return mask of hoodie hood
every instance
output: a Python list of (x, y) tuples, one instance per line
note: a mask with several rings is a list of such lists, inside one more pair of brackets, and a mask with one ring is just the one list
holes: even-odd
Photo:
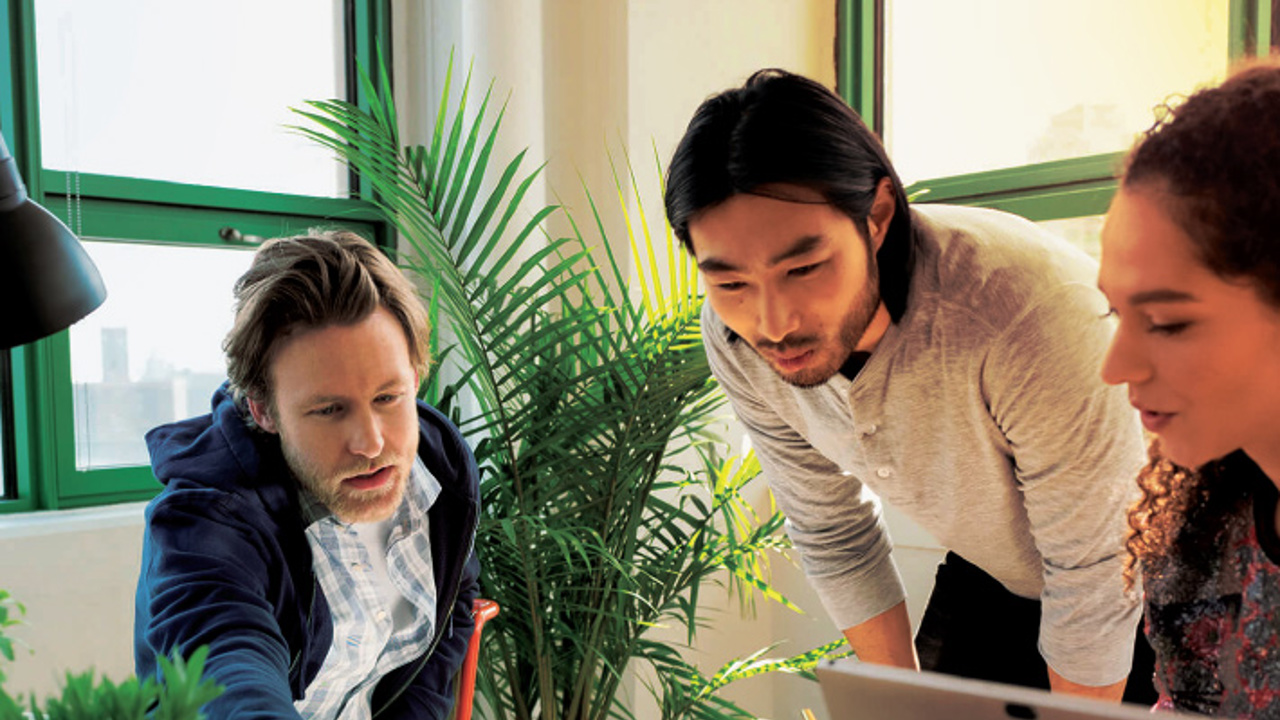
[(234, 486), (243, 486), (252, 479), (259, 481), (279, 480), (261, 471), (264, 458), (279, 455), (278, 440), (247, 425), (242, 412), (233, 399), (226, 382), (213, 394), (211, 413), (154, 428), (145, 437), (155, 477), (164, 485), (176, 478), (182, 478), (196, 484), (230, 490)]

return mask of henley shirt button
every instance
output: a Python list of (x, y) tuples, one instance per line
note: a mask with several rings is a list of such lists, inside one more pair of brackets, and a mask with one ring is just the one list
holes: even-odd
[(892, 469), (888, 467), (882, 467), (876, 470), (876, 474), (881, 478), (886, 478), (890, 477), (893, 473)]
[(874, 423), (870, 423), (865, 425), (862, 432), (866, 435), (872, 435), (878, 430), (878, 426)]
[(376, 616), (378, 621), (385, 621), (387, 618), (387, 613), (384, 611), (379, 611)]

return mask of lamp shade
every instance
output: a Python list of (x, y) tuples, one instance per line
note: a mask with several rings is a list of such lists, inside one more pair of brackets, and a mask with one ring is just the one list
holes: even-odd
[(30, 342), (68, 327), (102, 304), (106, 297), (106, 290), (99, 271), (73, 233), (58, 218), (29, 198), (13, 157), (0, 135), (0, 348), (8, 348)]

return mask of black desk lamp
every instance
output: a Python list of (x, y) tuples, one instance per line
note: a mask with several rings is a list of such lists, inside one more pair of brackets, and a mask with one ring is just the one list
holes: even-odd
[(73, 233), (50, 212), (29, 198), (13, 157), (0, 135), (0, 350), (31, 342), (68, 327), (102, 304), (106, 297), (106, 290), (99, 272)]

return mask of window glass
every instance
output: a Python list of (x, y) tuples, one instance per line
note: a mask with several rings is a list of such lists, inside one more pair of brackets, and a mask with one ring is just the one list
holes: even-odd
[(149, 464), (143, 438), (146, 431), (159, 424), (208, 412), (210, 397), (227, 375), (220, 343), (233, 322), (232, 285), (251, 263), (252, 250), (115, 243), (87, 239), (85, 246), (100, 271), (110, 292), (104, 305), (71, 328), (70, 335), (75, 427), (76, 463), (78, 470)]
[(941, 177), (1123, 150), (1153, 122), (1153, 108), (1172, 94), (1182, 94), (1224, 77), (1228, 64), (1229, 0), (974, 0), (953, 3), (934, 0), (887, 0), (886, 9), (885, 138), (895, 165), (905, 183)]
[(36, 3), (36, 37), (43, 164), (50, 169), (319, 196), (346, 196), (346, 173), (327, 150), (285, 129), (301, 120), (288, 108), (301, 106), (303, 100), (344, 97), (343, 0), (220, 0), (216, 2), (176, 2), (169, 0), (41, 0)]
[(1040, 226), (1065, 239), (1083, 250), (1096, 260), (1100, 260), (1100, 235), (1105, 215), (1094, 215), (1039, 222)]

